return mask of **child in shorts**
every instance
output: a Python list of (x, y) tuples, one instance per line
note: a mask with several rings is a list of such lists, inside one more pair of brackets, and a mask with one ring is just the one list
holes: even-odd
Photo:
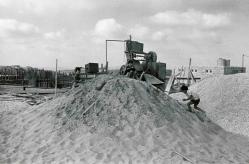
[(185, 93), (187, 97), (187, 99), (183, 98), (185, 99), (182, 99), (182, 101), (186, 101), (190, 100), (187, 104), (188, 108), (190, 112), (195, 112), (191, 110), (191, 106), (189, 106), (194, 104), (194, 108), (197, 110), (202, 111), (197, 107), (200, 102), (200, 98), (198, 94), (192, 91), (188, 91), (188, 87), (184, 85), (180, 88), (181, 90), (181, 92)]

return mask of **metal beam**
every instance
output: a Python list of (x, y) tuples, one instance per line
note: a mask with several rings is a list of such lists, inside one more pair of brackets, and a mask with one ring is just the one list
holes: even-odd
[(126, 42), (126, 40), (105, 40), (108, 41), (113, 41), (122, 42)]
[[(126, 42), (126, 40), (106, 40), (106, 67), (107, 65), (107, 43), (108, 41), (119, 42)], [(106, 68), (106, 73), (108, 70), (107, 69), (109, 68)]]
[(249, 56), (243, 54), (242, 57), (242, 70), (241, 70), (243, 74), (244, 61), (244, 57), (249, 57)]

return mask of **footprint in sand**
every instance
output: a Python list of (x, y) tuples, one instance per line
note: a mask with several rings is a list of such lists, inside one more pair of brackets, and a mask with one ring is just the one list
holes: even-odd
[(86, 160), (85, 158), (81, 158), (80, 161), (85, 164), (89, 164)]
[(43, 128), (40, 128), (36, 130), (33, 132), (37, 133)]
[(5, 130), (0, 128), (0, 133), (1, 135), (5, 133)]
[(48, 146), (43, 146), (37, 149), (37, 153), (39, 154), (48, 148), (46, 147)]
[(32, 151), (28, 151), (23, 154), (27, 154), (28, 155), (32, 153)]
[(84, 147), (79, 147), (75, 149), (75, 152), (78, 153), (82, 153), (84, 151)]
[(0, 143), (2, 144), (6, 144), (8, 139), (8, 137), (4, 137), (2, 142)]
[(5, 131), (3, 135), (4, 136), (8, 136), (12, 133), (11, 132)]
[(75, 143), (71, 141), (67, 141), (64, 146), (64, 148), (68, 149), (72, 149), (70, 148), (74, 147)]
[(104, 155), (103, 153), (98, 153), (96, 157), (96, 159), (101, 160), (103, 159)]
[(163, 145), (165, 142), (165, 137), (164, 139), (163, 134), (161, 130), (159, 129), (157, 129), (157, 131), (156, 129), (152, 135), (152, 139), (153, 138), (155, 144), (158, 145)]
[(76, 141), (77, 137), (76, 133), (72, 133), (68, 138), (73, 141)]

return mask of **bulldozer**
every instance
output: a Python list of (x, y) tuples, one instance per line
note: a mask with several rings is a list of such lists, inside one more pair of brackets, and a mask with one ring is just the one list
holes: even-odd
[(166, 63), (157, 62), (157, 54), (153, 51), (149, 51), (148, 53), (144, 52), (143, 51), (143, 43), (139, 43), (138, 41), (132, 41), (130, 36), (130, 39), (124, 41), (126, 46), (125, 48), (126, 60), (127, 58), (126, 64), (121, 66), (120, 71), (120, 75), (125, 75), (126, 70), (129, 61), (132, 61), (133, 65), (135, 69), (136, 75), (139, 79), (140, 80), (147, 82), (149, 84), (154, 86), (163, 91), (165, 90), (166, 86), (165, 81), (166, 83)]

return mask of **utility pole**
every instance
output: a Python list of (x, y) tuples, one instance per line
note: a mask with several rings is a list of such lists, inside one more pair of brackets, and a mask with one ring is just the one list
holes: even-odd
[(56, 59), (56, 68), (55, 81), (55, 98), (57, 95), (57, 63), (58, 59)]
[(249, 56), (243, 54), (242, 57), (242, 68), (241, 73), (243, 73), (244, 61), (244, 57), (249, 57)]
[(108, 70), (107, 65), (107, 41), (109, 40), (106, 40), (106, 73), (108, 72), (107, 68)]
[(244, 53), (242, 56), (242, 70), (243, 72), (244, 62)]

